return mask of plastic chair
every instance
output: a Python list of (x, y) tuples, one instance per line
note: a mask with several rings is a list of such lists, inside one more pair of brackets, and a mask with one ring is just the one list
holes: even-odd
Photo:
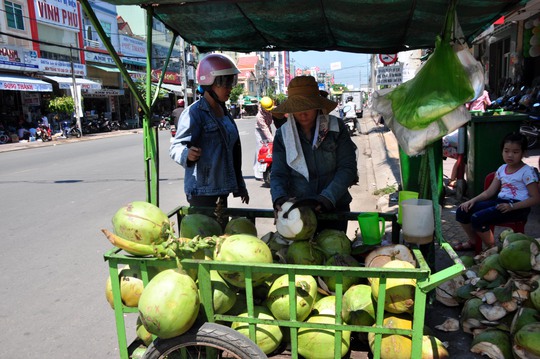
[[(494, 232), (496, 226), (499, 227), (511, 228), (514, 232), (519, 233), (524, 233), (525, 229), (525, 226), (527, 222), (525, 219), (524, 221), (506, 222), (500, 223), (490, 226), (490, 231)], [(495, 172), (492, 172), (485, 176), (484, 185), (484, 190), (486, 190), (491, 184), (495, 176)], [(482, 241), (477, 237), (476, 243), (475, 250), (478, 255), (482, 250)]]

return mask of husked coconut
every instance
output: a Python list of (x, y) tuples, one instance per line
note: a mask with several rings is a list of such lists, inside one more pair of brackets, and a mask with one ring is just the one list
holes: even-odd
[[(291, 240), (307, 240), (312, 238), (315, 233), (317, 226), (317, 219), (315, 213), (311, 208), (303, 206), (294, 208), (289, 213), (289, 209), (293, 206), (294, 202), (286, 202), (281, 206), (282, 210), (278, 212), (278, 216), (276, 222), (276, 228), (279, 234), (280, 234), (285, 238)], [(287, 214), (286, 219), (284, 216), (285, 212)]]
[(472, 342), (470, 351), (478, 354), (485, 355), (491, 358), (498, 359), (512, 358), (511, 340), (509, 334), (503, 331), (496, 329), (488, 329), (475, 336)]
[(365, 260), (365, 267), (382, 267), (388, 262), (392, 260), (399, 260), (406, 261), (416, 267), (416, 261), (413, 254), (408, 247), (401, 244), (391, 244), (393, 245), (383, 246), (379, 247), (371, 251), (367, 256)]
[(458, 306), (461, 301), (458, 301), (459, 297), (457, 295), (457, 290), (464, 285), (465, 279), (460, 275), (449, 280), (443, 283), (436, 288), (436, 299), (443, 304), (450, 307)]

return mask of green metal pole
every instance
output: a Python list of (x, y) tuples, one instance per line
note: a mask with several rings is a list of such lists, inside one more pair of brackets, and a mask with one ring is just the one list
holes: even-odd
[[(152, 101), (152, 79), (151, 75), (152, 43), (153, 8), (150, 6), (146, 8), (147, 14), (147, 52), (146, 83), (146, 106), (149, 110), (144, 114), (143, 121), (144, 153), (146, 167), (145, 172), (147, 192), (147, 201), (159, 207), (159, 185), (158, 162), (157, 133), (157, 129), (153, 131), (150, 123), (153, 106)], [(156, 91), (160, 90), (157, 87)]]

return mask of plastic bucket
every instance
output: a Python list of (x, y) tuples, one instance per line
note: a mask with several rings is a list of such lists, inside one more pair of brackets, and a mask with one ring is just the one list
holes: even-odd
[(401, 202), (410, 199), (417, 199), (419, 195), (419, 193), (418, 192), (408, 191), (399, 191), (398, 198), (398, 217), (397, 222), (402, 225), (402, 209)]
[(357, 218), (358, 220), (362, 237), (362, 241), (364, 245), (376, 245), (380, 243), (383, 236), (385, 232), (385, 222), (384, 218), (380, 217), (378, 213), (374, 212), (367, 212), (359, 214)]
[(402, 232), (404, 241), (416, 244), (425, 244), (433, 241), (434, 224), (433, 205), (432, 200), (420, 199), (409, 199), (401, 202), (402, 210)]

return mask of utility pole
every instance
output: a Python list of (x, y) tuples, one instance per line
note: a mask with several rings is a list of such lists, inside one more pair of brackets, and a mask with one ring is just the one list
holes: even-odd
[(80, 102), (79, 93), (76, 82), (74, 67), (72, 51), (72, 45), (70, 45), (70, 60), (72, 79), (72, 93), (74, 104), (74, 109), (77, 127), (81, 133), (82, 135), (82, 128), (80, 119), (79, 115), (80, 111)]

